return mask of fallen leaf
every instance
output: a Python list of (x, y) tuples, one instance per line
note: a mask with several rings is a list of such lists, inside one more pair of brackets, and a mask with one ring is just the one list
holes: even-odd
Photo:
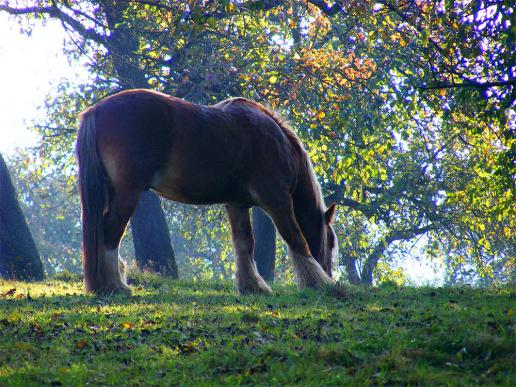
[(13, 296), (16, 291), (16, 288), (13, 288), (1, 294), (0, 295), (3, 299), (4, 298), (8, 296)]
[(316, 118), (319, 120), (323, 120), (321, 119), (325, 118), (326, 115), (324, 111), (319, 111), (316, 116)]
[(19, 343), (15, 343), (15, 345), (14, 345), (16, 349), (24, 351), (28, 350), (32, 348), (32, 345), (28, 343), (24, 342), (17, 342)]

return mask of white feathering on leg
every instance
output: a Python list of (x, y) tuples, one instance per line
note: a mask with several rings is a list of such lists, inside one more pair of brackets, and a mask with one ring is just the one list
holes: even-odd
[(308, 257), (295, 253), (289, 249), (289, 253), (291, 257), (299, 290), (301, 290), (307, 287), (316, 288), (320, 288), (326, 285), (330, 285), (334, 284), (334, 280), (328, 276), (328, 275), (322, 268), (318, 262), (312, 257)]

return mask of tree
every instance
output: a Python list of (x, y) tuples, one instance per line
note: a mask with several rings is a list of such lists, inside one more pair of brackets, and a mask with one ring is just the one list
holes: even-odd
[(252, 214), (252, 220), (253, 234), (255, 241), (254, 256), (258, 271), (263, 278), (268, 281), (273, 281), (274, 279), (276, 244), (276, 229), (270, 217), (259, 207), (253, 207)]
[[(103, 35), (90, 30), (81, 24), (80, 18), (85, 15), (78, 11), (72, 17), (58, 7), (55, 3), (47, 7), (43, 6), (34, 9), (26, 8), (14, 13), (37, 13), (44, 14), (61, 19), (65, 28), (72, 28), (75, 34), (79, 34), (86, 44), (99, 44), (107, 51), (107, 56), (110, 60), (109, 69), (105, 70), (109, 75), (108, 80), (110, 92), (119, 91), (124, 89), (147, 86), (145, 75), (131, 60), (131, 53), (138, 45), (137, 36), (132, 35), (130, 30), (124, 22), (123, 15), (129, 5), (127, 2), (105, 2), (98, 9), (98, 16), (106, 21), (106, 33), (110, 28), (113, 33)], [(150, 270), (159, 268), (165, 270), (162, 274), (171, 275), (177, 279), (177, 271), (173, 249), (165, 222), (162, 221), (164, 214), (158, 199), (154, 193), (150, 192), (143, 195), (146, 199), (140, 201), (131, 221), (137, 223), (133, 230), (133, 240), (135, 244), (136, 262), (141, 269)], [(70, 121), (75, 123), (75, 117), (69, 116), (65, 128), (71, 126)], [(145, 227), (140, 226), (146, 221), (152, 222), (149, 226)], [(112, 84), (114, 80), (118, 85), (113, 89)], [(105, 92), (104, 87), (99, 87), (98, 91)], [(13, 10), (6, 6), (7, 11)], [(114, 68), (114, 73), (110, 72)]]
[(0, 277), (19, 280), (41, 280), (45, 277), (43, 266), (40, 257), (24, 216), (16, 198), (16, 194), (6, 163), (0, 153)]
[[(451, 280), (472, 267), (478, 281), (488, 284), (497, 277), (506, 281), (515, 266), (514, 166), (512, 162), (515, 143), (510, 117), (514, 117), (514, 40), (509, 21), (514, 9), (505, 2), (494, 8), (490, 3), (462, 1), (438, 2), (423, 1), (402, 2), (358, 0), (330, 2), (311, 0), (304, 2), (267, 1), (191, 2), (102, 3), (36, 2), (31, 8), (0, 7), (10, 13), (59, 18), (70, 34), (69, 55), (74, 58), (85, 54), (97, 79), (95, 92), (80, 90), (78, 99), (92, 100), (113, 90), (112, 81), (122, 88), (123, 79), (139, 81), (126, 87), (145, 85), (196, 102), (208, 104), (230, 96), (241, 95), (268, 102), (284, 111), (307, 147), (326, 197), (341, 204), (335, 221), (340, 237), (341, 265), (346, 266), (349, 282), (369, 284), (395, 274), (385, 269), (399, 257), (409, 256), (416, 241), (425, 257), (444, 261), (449, 266)], [(209, 262), (223, 275), (228, 267), (213, 256), (226, 257), (223, 229), (192, 233), (192, 210), (168, 218), (189, 229), (174, 236), (183, 247), (190, 246), (197, 262)], [(61, 138), (49, 129), (45, 144), (58, 144)], [(215, 207), (202, 214), (215, 219), (220, 215)]]
[[(161, 208), (159, 198), (153, 193), (147, 191), (141, 194), (140, 202), (135, 211), (132, 217), (131, 224), (135, 253), (135, 257), (139, 268), (155, 272), (175, 278), (178, 278), (178, 273), (174, 251), (171, 244), (164, 212)], [(149, 238), (148, 235), (153, 235), (153, 238)], [(165, 236), (159, 234), (165, 232)]]

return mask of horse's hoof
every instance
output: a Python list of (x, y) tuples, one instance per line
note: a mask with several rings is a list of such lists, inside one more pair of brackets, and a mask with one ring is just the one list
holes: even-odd
[(333, 286), (335, 282), (322, 268), (315, 260), (313, 257), (308, 257), (303, 260), (300, 260), (298, 265), (296, 267), (296, 278), (299, 291), (308, 288), (321, 289), (329, 286)]
[(237, 270), (235, 274), (235, 284), (238, 291), (240, 295), (255, 294), (272, 294), (272, 290), (263, 278), (259, 274), (254, 265), (253, 270), (247, 271)]
[(113, 294), (118, 294), (130, 296), (132, 293), (131, 288), (125, 284), (121, 283), (123, 284), (119, 285), (118, 286), (113, 288)]
[(97, 295), (99, 296), (103, 296), (124, 295), (129, 296), (133, 293), (132, 292), (130, 287), (124, 284), (119, 284), (121, 285), (116, 285), (104, 287), (96, 291), (92, 291)]
[(262, 294), (267, 295), (272, 294), (272, 290), (271, 289), (265, 282), (266, 281), (261, 280), (253, 284), (248, 283), (246, 284), (237, 284), (237, 288), (240, 295), (258, 294)]

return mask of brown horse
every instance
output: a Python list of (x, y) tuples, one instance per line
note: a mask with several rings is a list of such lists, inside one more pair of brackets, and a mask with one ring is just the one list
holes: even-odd
[(281, 118), (260, 104), (241, 98), (230, 99), (212, 106), (197, 105), (158, 92), (138, 89), (126, 91), (107, 97), (81, 114), (77, 145), (83, 225), (83, 265), (86, 290), (99, 294), (130, 291), (122, 278), (118, 255), (119, 242), (143, 190), (150, 189), (169, 199), (189, 204), (204, 204), (225, 203), (232, 230), (233, 244), (236, 257), (236, 284), (240, 293), (270, 293), (270, 288), (258, 273), (253, 257), (254, 243), (248, 209), (253, 205), (262, 207), (271, 217), (288, 246), (299, 288), (318, 287), (331, 283), (331, 263), (337, 252), (337, 239), (331, 224), (335, 208), (334, 203), (326, 210), (319, 185), (315, 179), (310, 160), (298, 138)]

